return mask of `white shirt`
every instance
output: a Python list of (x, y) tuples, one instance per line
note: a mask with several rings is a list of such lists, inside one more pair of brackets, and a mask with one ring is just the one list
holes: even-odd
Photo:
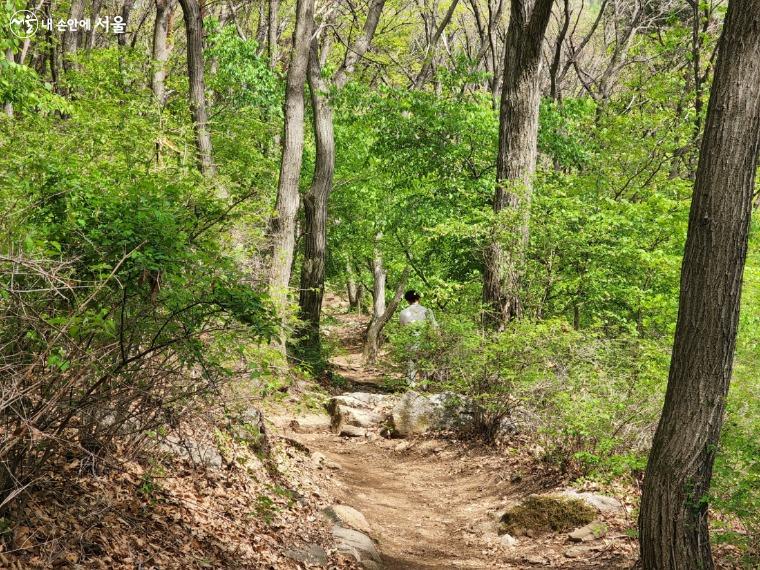
[(432, 312), (428, 309), (418, 303), (414, 303), (401, 311), (399, 318), (401, 325), (408, 325), (413, 323), (424, 322), (426, 321), (435, 326), (436, 322)]

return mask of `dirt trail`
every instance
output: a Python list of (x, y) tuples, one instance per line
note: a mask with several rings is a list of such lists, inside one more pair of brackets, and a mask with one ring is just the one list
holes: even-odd
[[(309, 416), (296, 419), (301, 427), (295, 432), (284, 422), (279, 423), (283, 434), (324, 455), (341, 468), (325, 471), (325, 488), (336, 501), (354, 507), (363, 513), (372, 527), (372, 537), (377, 540), (385, 569), (446, 569), (450, 568), (509, 569), (546, 567), (581, 569), (625, 568), (629, 566), (628, 548), (620, 549), (614, 541), (606, 541), (572, 560), (562, 554), (568, 548), (566, 536), (521, 540), (517, 548), (503, 548), (496, 532), (496, 515), (508, 502), (530, 493), (547, 490), (550, 485), (540, 477), (520, 472), (520, 467), (489, 449), (467, 449), (455, 443), (437, 439), (391, 440), (376, 436), (368, 438), (342, 438), (330, 432), (326, 417)], [(343, 313), (330, 332), (344, 348), (346, 353), (334, 359), (335, 372), (348, 381), (347, 391), (379, 391), (383, 389), (383, 372), (362, 367), (358, 339), (364, 327), (363, 318)]]

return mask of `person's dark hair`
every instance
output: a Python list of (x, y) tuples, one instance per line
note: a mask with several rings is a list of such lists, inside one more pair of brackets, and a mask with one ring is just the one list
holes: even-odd
[(420, 300), (420, 295), (417, 291), (413, 290), (409, 290), (405, 293), (404, 297), (407, 302), (411, 304)]

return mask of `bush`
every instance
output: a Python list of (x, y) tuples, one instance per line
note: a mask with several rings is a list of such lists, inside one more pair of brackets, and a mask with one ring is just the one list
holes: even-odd
[(459, 319), (443, 320), (440, 329), (421, 329), (402, 328), (391, 333), (392, 355), (402, 363), (413, 352), (427, 389), (452, 391), (465, 397), (474, 407), (473, 433), (489, 442), (512, 431), (531, 434), (545, 449), (547, 459), (560, 463), (566, 470), (581, 474), (597, 471), (619, 473), (643, 469), (643, 459), (657, 420), (668, 363), (667, 353), (659, 345), (634, 338), (608, 339), (592, 332), (573, 330), (565, 321), (515, 322), (501, 333), (483, 333), (475, 324)]

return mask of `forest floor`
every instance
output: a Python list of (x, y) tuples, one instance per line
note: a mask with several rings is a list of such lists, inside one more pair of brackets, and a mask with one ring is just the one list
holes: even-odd
[[(376, 433), (364, 438), (342, 438), (329, 430), (329, 417), (307, 412), (298, 416), (280, 415), (273, 419), (280, 436), (298, 441), (312, 454), (320, 452), (334, 468), (322, 470), (320, 484), (335, 501), (353, 507), (365, 515), (381, 553), (384, 567), (389, 569), (502, 568), (533, 568), (600, 569), (629, 568), (634, 562), (637, 545), (629, 530), (635, 526), (631, 505), (613, 515), (600, 515), (609, 529), (603, 538), (581, 545), (570, 542), (566, 532), (532, 537), (519, 537), (517, 546), (503, 547), (497, 531), (498, 516), (510, 505), (531, 494), (564, 490), (566, 479), (555, 470), (539, 462), (532, 454), (529, 446), (496, 449), (445, 437), (428, 437), (412, 439), (386, 439)], [(334, 373), (347, 382), (341, 392), (382, 392), (399, 376), (390, 369), (364, 367), (362, 363), (360, 341), (367, 317), (347, 313), (344, 306), (333, 297), (328, 304), (328, 316), (334, 322), (327, 333), (340, 348), (340, 354), (333, 359)], [(582, 490), (599, 490), (591, 486)]]

